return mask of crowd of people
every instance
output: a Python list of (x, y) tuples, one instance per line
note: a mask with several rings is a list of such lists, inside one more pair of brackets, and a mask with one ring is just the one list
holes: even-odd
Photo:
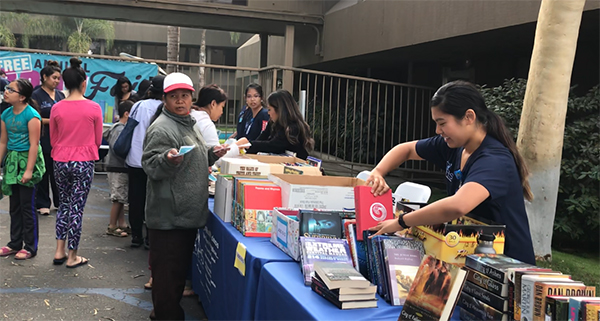
[[(180, 304), (186, 286), (197, 230), (204, 227), (209, 216), (208, 199), (208, 182), (212, 165), (225, 155), (238, 155), (242, 147), (248, 153), (292, 153), (305, 160), (314, 146), (312, 134), (290, 92), (283, 90), (274, 91), (265, 99), (260, 84), (250, 84), (245, 91), (246, 104), (237, 118), (237, 128), (226, 144), (221, 144), (215, 123), (222, 115), (228, 100), (227, 92), (215, 85), (204, 86), (196, 93), (192, 80), (187, 75), (176, 72), (140, 82), (137, 93), (127, 78), (121, 77), (112, 89), (116, 106), (115, 123), (103, 133), (102, 111), (98, 104), (85, 98), (87, 79), (79, 59), (71, 58), (69, 67), (62, 72), (56, 63), (50, 61), (41, 73), (41, 86), (35, 90), (28, 80), (0, 81), (4, 92), (2, 104), (9, 106), (1, 113), (0, 158), (4, 160), (4, 172), (1, 189), (3, 195), (10, 196), (10, 242), (0, 249), (0, 256), (15, 255), (15, 259), (26, 260), (36, 256), (38, 247), (38, 215), (49, 215), (51, 204), (58, 208), (56, 216), (56, 248), (53, 264), (75, 269), (88, 263), (88, 259), (78, 254), (84, 208), (94, 175), (94, 162), (99, 159), (99, 148), (104, 138), (109, 144), (107, 166), (112, 206), (106, 234), (118, 237), (131, 236), (131, 248), (149, 248), (149, 261), (152, 277), (146, 286), (152, 289), (153, 309), (151, 319), (184, 319), (184, 312)], [(367, 181), (376, 196), (390, 189), (383, 177), (406, 160), (428, 160), (445, 169), (448, 197), (423, 208), (372, 227), (378, 234), (392, 232), (417, 225), (434, 225), (449, 221), (471, 212), (507, 226), (505, 253), (524, 262), (535, 262), (524, 201), (533, 199), (528, 184), (528, 170), (502, 120), (487, 107), (478, 89), (470, 83), (455, 81), (440, 87), (431, 100), (431, 113), (438, 136), (400, 144), (389, 151), (372, 172)], [(70, 94), (66, 97), (56, 89), (61, 79)], [(183, 146), (193, 146), (186, 154), (179, 151)], [(124, 211), (126, 203), (129, 207), (128, 222)], [(116, 145), (127, 146), (125, 154)]]

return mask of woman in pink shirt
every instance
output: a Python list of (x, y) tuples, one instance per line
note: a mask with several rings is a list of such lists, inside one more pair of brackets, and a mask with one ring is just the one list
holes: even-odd
[[(99, 159), (98, 149), (101, 144), (103, 119), (100, 105), (83, 97), (87, 84), (85, 71), (80, 67), (82, 61), (76, 58), (71, 58), (70, 62), (71, 66), (63, 71), (63, 80), (70, 93), (69, 97), (54, 105), (50, 119), (50, 137), (52, 148), (51, 156), (54, 161), (54, 170), (59, 192), (59, 207), (56, 220), (56, 230), (57, 246), (54, 258), (54, 265), (60, 265), (66, 261), (67, 268), (74, 268), (87, 264), (89, 259), (76, 255), (81, 234), (83, 211), (92, 182), (94, 166), (94, 161)], [(64, 251), (68, 237), (68, 256)]]

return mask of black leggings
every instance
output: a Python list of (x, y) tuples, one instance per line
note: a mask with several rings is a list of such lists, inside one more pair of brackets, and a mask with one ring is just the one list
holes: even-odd
[(128, 193), (129, 207), (129, 221), (131, 226), (133, 239), (139, 239), (143, 238), (143, 225), (145, 217), (146, 188), (147, 180), (147, 176), (142, 168), (128, 167), (129, 181)]

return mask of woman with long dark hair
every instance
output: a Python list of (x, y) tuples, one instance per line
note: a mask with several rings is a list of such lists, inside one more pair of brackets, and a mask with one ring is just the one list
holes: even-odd
[[(55, 105), (50, 116), (50, 136), (52, 147), (52, 157), (54, 161), (54, 170), (59, 192), (60, 203), (56, 219), (56, 233), (57, 245), (54, 257), (54, 264), (59, 265), (66, 261), (67, 268), (74, 268), (87, 264), (89, 260), (77, 255), (82, 229), (84, 207), (91, 187), (94, 171), (94, 161), (99, 159), (98, 150), (102, 141), (103, 118), (100, 106), (96, 103), (84, 97), (87, 84), (87, 78), (85, 72), (81, 67), (81, 59), (71, 58), (69, 67), (63, 71), (64, 84), (69, 91), (69, 96)], [(64, 252), (68, 240), (68, 255)]]
[[(268, 104), (268, 113), (271, 119), (266, 128), (256, 140), (250, 141), (252, 145), (246, 152), (253, 154), (260, 152), (280, 154), (290, 151), (296, 153), (297, 157), (304, 159), (308, 158), (308, 152), (312, 150), (314, 146), (314, 141), (311, 134), (309, 125), (305, 122), (297, 104), (292, 95), (286, 90), (279, 90), (270, 94), (267, 100)], [(237, 141), (237, 145), (242, 145), (248, 142), (247, 138), (243, 138)]]
[(136, 92), (133, 88), (131, 81), (127, 77), (123, 76), (119, 77), (115, 85), (111, 89), (110, 93), (115, 97), (115, 106), (113, 109), (113, 121), (117, 122), (119, 118), (118, 115), (118, 106), (122, 101), (129, 100), (133, 102), (137, 102), (137, 98)]
[(535, 260), (528, 219), (524, 201), (533, 199), (528, 180), (529, 173), (526, 164), (518, 151), (510, 133), (500, 117), (488, 109), (482, 96), (474, 85), (463, 81), (454, 81), (439, 88), (431, 100), (431, 110), (432, 118), (436, 123), (436, 137), (399, 144), (387, 153), (372, 172), (367, 182), (372, 185), (372, 192), (376, 195), (380, 195), (390, 189), (382, 177), (408, 160), (428, 160), (445, 170), (448, 197), (413, 212), (401, 214), (399, 218), (382, 222), (372, 229), (379, 234), (393, 232), (413, 226), (441, 224), (461, 217), (469, 213), (506, 225), (504, 254), (527, 263), (535, 264)]
[[(46, 170), (45, 174), (37, 187), (36, 196), (36, 207), (41, 215), (49, 215), (51, 203), (58, 209), (59, 203), (59, 194), (54, 175), (53, 167), (54, 163), (51, 157), (50, 131), (49, 124), (52, 106), (66, 97), (57, 89), (61, 79), (61, 70), (57, 61), (48, 61), (45, 66), (40, 72), (41, 82), (41, 86), (33, 91), (32, 98), (40, 105), (40, 114), (42, 118), (43, 130), (40, 142), (42, 149)], [(50, 198), (50, 187), (52, 191), (52, 201)]]
[(33, 87), (29, 80), (23, 79), (17, 79), (5, 87), (4, 96), (4, 101), (12, 105), (1, 114), (0, 160), (6, 156), (5, 165), (5, 171), (2, 182), (2, 194), (10, 196), (10, 242), (0, 249), (0, 256), (7, 256), (16, 253), (15, 259), (20, 260), (28, 259), (37, 255), (39, 230), (37, 215), (34, 211), (34, 205), (35, 186), (41, 179), (45, 170), (44, 161), (39, 143), (41, 128), (41, 117), (37, 109), (37, 104), (32, 99)]

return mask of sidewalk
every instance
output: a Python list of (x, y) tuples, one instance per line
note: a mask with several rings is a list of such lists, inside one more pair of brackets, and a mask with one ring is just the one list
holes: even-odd
[[(60, 266), (53, 266), (52, 261), (56, 245), (54, 229), (56, 213), (54, 209), (50, 216), (39, 216), (39, 248), (37, 256), (31, 260), (18, 261), (12, 256), (0, 258), (0, 320), (147, 320), (152, 308), (151, 291), (142, 288), (151, 275), (148, 269), (148, 251), (141, 248), (129, 248), (131, 237), (119, 238), (105, 234), (109, 218), (110, 204), (108, 185), (105, 175), (96, 175), (85, 207), (82, 237), (78, 254), (89, 259), (89, 264), (75, 269), (67, 269), (64, 264)], [(5, 246), (10, 237), (9, 199), (5, 196), (0, 202), (0, 246)], [(188, 320), (206, 320), (197, 296), (182, 299), (182, 303)]]

